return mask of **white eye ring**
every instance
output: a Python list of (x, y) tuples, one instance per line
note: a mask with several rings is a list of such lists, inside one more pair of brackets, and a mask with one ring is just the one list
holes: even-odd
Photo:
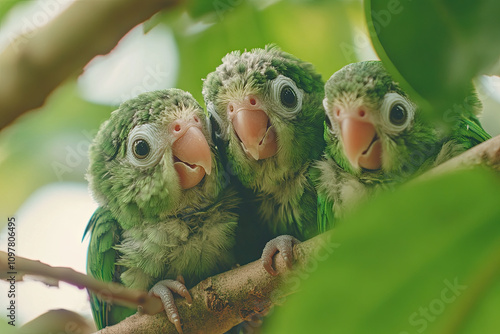
[(285, 118), (294, 118), (297, 113), (302, 109), (302, 102), (304, 94), (302, 90), (298, 88), (293, 80), (283, 75), (280, 75), (271, 82), (271, 95), (276, 105), (280, 106), (281, 112), (281, 116)]
[[(143, 168), (154, 166), (160, 159), (164, 150), (160, 149), (163, 145), (164, 141), (160, 135), (160, 133), (156, 127), (150, 124), (143, 124), (135, 127), (130, 131), (127, 142), (127, 159), (135, 166)], [(142, 155), (135, 151), (139, 143), (142, 145), (146, 144), (149, 149), (147, 153)]]
[(398, 133), (406, 129), (413, 120), (416, 106), (406, 98), (395, 92), (390, 92), (392, 93), (388, 93), (384, 96), (384, 100), (382, 104), (381, 109), (383, 124), (387, 131), (393, 133)]

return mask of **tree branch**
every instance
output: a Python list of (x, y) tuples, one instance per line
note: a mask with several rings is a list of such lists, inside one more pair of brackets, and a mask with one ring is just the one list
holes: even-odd
[(41, 262), (17, 256), (0, 251), (0, 279), (8, 280), (21, 281), (24, 275), (35, 276), (36, 279), (49, 285), (57, 285), (60, 280), (82, 289), (85, 287), (107, 301), (130, 307), (136, 307), (140, 305), (144, 313), (149, 314), (155, 314), (162, 310), (162, 306), (161, 302), (158, 298), (151, 296), (145, 291), (129, 289), (120, 284), (112, 282), (103, 282), (69, 268), (63, 267), (53, 267)]
[[(307, 268), (313, 268), (326, 259), (340, 246), (332, 242), (332, 232), (327, 232), (295, 246), (294, 251), (295, 264), (293, 270), (288, 269), (281, 256), (274, 256), (273, 267), (277, 269), (279, 275), (272, 276), (264, 270), (261, 261), (256, 261), (221, 274), (208, 278), (189, 290), (193, 300), (193, 304), (189, 306), (183, 298), (176, 298), (176, 302), (181, 318), (184, 333), (224, 333), (234, 326), (250, 318), (254, 313), (261, 314), (269, 310), (271, 306), (279, 305), (285, 297), (298, 289), (302, 280), (308, 277)], [(125, 333), (154, 333), (177, 334), (175, 327), (168, 319), (164, 312), (154, 315), (144, 315), (136, 314), (113, 326), (107, 327), (96, 333), (104, 334)]]
[(69, 76), (81, 72), (83, 68), (94, 56), (108, 53), (126, 33), (138, 24), (144, 21), (160, 10), (177, 4), (179, 0), (113, 0), (99, 1), (81, 0), (75, 2), (62, 13), (45, 26), (33, 32), (19, 37), (8, 46), (0, 55), (0, 72), (2, 76), (0, 83), (0, 130), (24, 112), (41, 106), (50, 93)]
[(470, 149), (463, 153), (439, 165), (423, 174), (414, 180), (420, 180), (444, 174), (454, 170), (465, 169), (471, 169), (480, 166), (485, 166), (494, 170), (500, 173), (500, 135), (499, 135)]

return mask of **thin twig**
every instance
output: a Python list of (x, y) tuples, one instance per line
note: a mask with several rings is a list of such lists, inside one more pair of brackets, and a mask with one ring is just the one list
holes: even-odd
[(141, 306), (145, 314), (155, 314), (161, 311), (163, 307), (159, 298), (151, 296), (145, 291), (129, 289), (120, 284), (111, 282), (103, 282), (69, 268), (63, 267), (53, 267), (42, 262), (16, 256), (13, 267), (9, 266), (7, 253), (0, 250), (0, 269), (1, 277), (8, 279), (11, 276), (15, 276), (16, 281), (22, 280), (22, 276), (27, 275), (39, 277), (45, 282), (47, 278), (57, 281), (63, 281), (81, 289), (87, 288), (100, 297), (111, 303), (111, 302), (126, 306), (133, 307)]
[(486, 141), (447, 161), (426, 172), (414, 180), (416, 181), (444, 174), (456, 170), (471, 169), (475, 167), (482, 166), (492, 169), (500, 173), (500, 135)]

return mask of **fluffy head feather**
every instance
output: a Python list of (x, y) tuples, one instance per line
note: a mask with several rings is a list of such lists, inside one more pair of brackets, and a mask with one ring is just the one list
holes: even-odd
[[(393, 180), (407, 177), (426, 166), (431, 167), (447, 141), (449, 146), (460, 147), (462, 151), (471, 146), (470, 139), (472, 132), (462, 133), (462, 127), (453, 133), (440, 129), (433, 123), (425, 118), (421, 110), (400, 87), (399, 83), (394, 80), (379, 61), (367, 61), (348, 65), (332, 75), (325, 85), (325, 95), (324, 105), (327, 116), (325, 124), (326, 156), (333, 159), (347, 172), (369, 180)], [(364, 168), (348, 154), (350, 144), (346, 141), (346, 125), (344, 120), (352, 116), (362, 125), (366, 121), (373, 125), (376, 134), (368, 139), (365, 152), (360, 152), (360, 156), (372, 154), (372, 161), (376, 161), (379, 148), (381, 157), (378, 168)], [(479, 124), (475, 116), (481, 106), (479, 101), (473, 93), (472, 100), (464, 114), (468, 116), (471, 123)], [(349, 139), (356, 140), (363, 134), (358, 132)], [(455, 155), (460, 150), (453, 149)], [(460, 140), (460, 136), (469, 139)], [(377, 162), (371, 164), (377, 167)], [(465, 131), (469, 130), (468, 125)]]
[[(125, 229), (143, 222), (154, 222), (185, 207), (195, 207), (203, 201), (207, 193), (215, 197), (219, 191), (219, 183), (216, 179), (218, 171), (206, 176), (196, 187), (182, 191), (179, 181), (179, 177), (174, 167), (174, 159), (172, 155), (172, 146), (174, 139), (168, 133), (174, 120), (197, 118), (202, 125), (201, 129), (212, 149), (212, 165), (217, 169), (215, 153), (210, 138), (210, 131), (203, 109), (189, 93), (176, 89), (167, 90), (145, 93), (122, 104), (101, 127), (90, 149), (90, 164), (87, 177), (93, 194), (99, 205), (109, 209)], [(151, 153), (147, 159), (138, 160), (132, 151), (137, 133), (148, 141)]]
[[(248, 187), (261, 190), (277, 186), (286, 179), (299, 172), (307, 162), (319, 157), (324, 146), (322, 138), (324, 116), (321, 105), (323, 84), (320, 75), (315, 72), (312, 65), (282, 51), (277, 46), (267, 46), (263, 49), (255, 49), (249, 52), (234, 51), (224, 57), (220, 66), (213, 72), (208, 75), (203, 85), (203, 93), (208, 110), (216, 122), (217, 134), (223, 141), (228, 159), (241, 182)], [(268, 128), (273, 127), (276, 134), (277, 150), (275, 154), (269, 157), (257, 160), (246, 153), (228, 115), (229, 104), (249, 96), (255, 96), (262, 109), (269, 119)], [(298, 100), (298, 104), (287, 108), (281, 101), (282, 91), (285, 86), (292, 88)]]

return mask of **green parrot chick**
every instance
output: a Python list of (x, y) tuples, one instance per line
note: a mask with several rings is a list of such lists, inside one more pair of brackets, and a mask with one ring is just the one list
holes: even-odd
[(224, 57), (220, 66), (208, 76), (203, 85), (203, 93), (208, 110), (217, 122), (218, 129), (217, 133), (226, 144), (228, 157), (240, 181), (247, 187), (260, 191), (275, 193), (278, 187), (283, 193), (284, 182), (303, 168), (305, 163), (320, 156), (323, 147), (321, 138), (323, 117), (321, 106), (323, 83), (320, 76), (314, 72), (312, 65), (282, 51), (275, 46), (268, 46), (264, 49), (255, 49), (250, 52), (233, 51)]
[[(224, 187), (226, 183), (211, 138), (210, 131), (204, 111), (189, 93), (176, 89), (167, 89), (143, 94), (122, 104), (101, 127), (90, 149), (90, 163), (88, 178), (91, 190), (99, 206), (90, 221), (86, 231), (91, 233), (88, 255), (88, 271), (92, 276), (107, 281), (121, 281), (128, 287), (139, 289), (149, 289), (163, 300), (168, 317), (180, 329), (180, 321), (170, 290), (190, 299), (186, 287), (190, 287), (205, 278), (230, 268), (234, 263), (232, 252), (237, 216), (232, 210), (237, 206), (238, 199), (230, 188)], [(94, 316), (99, 328), (120, 321), (131, 312), (112, 306), (93, 298)], [(174, 279), (179, 276), (184, 276), (179, 282)]]
[(367, 185), (377, 185), (383, 187), (393, 183), (401, 182), (464, 151), (474, 145), (489, 138), (488, 134), (482, 129), (476, 117), (481, 105), (475, 94), (471, 94), (468, 107), (454, 130), (450, 131), (441, 128), (425, 118), (421, 109), (409, 97), (385, 69), (380, 61), (367, 61), (348, 65), (332, 75), (325, 86), (324, 108), (326, 112), (325, 131), (325, 159), (316, 165), (320, 172), (318, 182), (318, 193), (321, 200), (333, 203), (335, 215), (341, 216), (345, 209), (378, 187), (367, 187)]
[[(253, 225), (253, 229), (267, 230), (271, 237), (283, 234), (291, 235), (300, 239), (305, 239), (317, 234), (315, 202), (316, 194), (307, 172), (313, 161), (320, 158), (325, 143), (322, 136), (324, 115), (321, 103), (323, 96), (323, 82), (310, 63), (301, 60), (272, 45), (246, 52), (235, 51), (226, 55), (216, 70), (208, 75), (203, 85), (203, 93), (207, 108), (213, 119), (220, 146), (224, 152), (233, 172), (244, 187), (251, 189), (258, 204), (259, 220), (263, 222), (263, 226)], [(293, 238), (289, 237), (287, 245), (291, 246)]]

